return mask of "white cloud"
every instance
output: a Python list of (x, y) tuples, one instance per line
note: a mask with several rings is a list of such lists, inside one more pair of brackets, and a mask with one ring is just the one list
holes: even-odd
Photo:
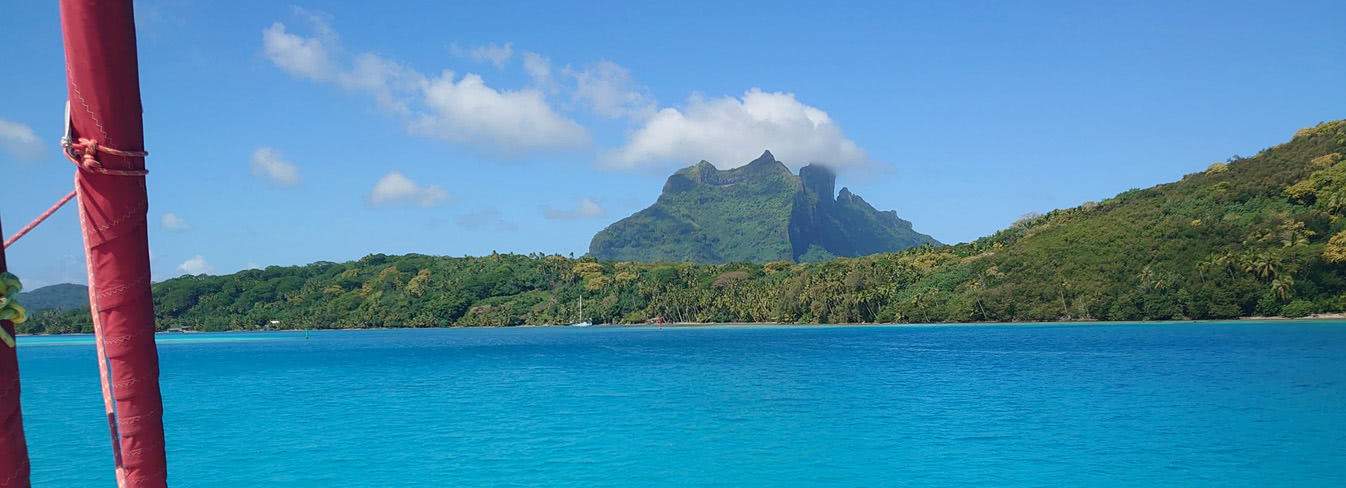
[(455, 73), (446, 70), (441, 76), (431, 79), (422, 86), (423, 101), (432, 112), (424, 115), (412, 124), (413, 132), (455, 142), (492, 145), (506, 152), (516, 153), (535, 149), (577, 147), (588, 143), (588, 133), (582, 126), (556, 112), (548, 105), (542, 92), (535, 89), (511, 91), (498, 91), (485, 85), (480, 76), (470, 73), (455, 82)]
[[(739, 97), (706, 98), (694, 93), (683, 106), (660, 108), (648, 88), (634, 82), (628, 69), (604, 59), (579, 72), (567, 66), (560, 71), (568, 87), (558, 83), (550, 60), (534, 51), (522, 51), (523, 69), (533, 83), (527, 88), (512, 90), (489, 86), (479, 74), (446, 70), (430, 77), (404, 64), (373, 53), (351, 55), (342, 49), (339, 37), (318, 14), (296, 9), (312, 26), (315, 35), (307, 37), (287, 32), (285, 25), (278, 22), (263, 30), (263, 47), (267, 57), (281, 69), (298, 78), (332, 84), (370, 95), (381, 108), (404, 121), (408, 133), (513, 155), (540, 150), (581, 148), (590, 144), (590, 131), (552, 106), (547, 97), (565, 91), (572, 101), (584, 104), (595, 113), (614, 118), (624, 118), (636, 125), (623, 145), (600, 153), (600, 164), (610, 168), (627, 169), (707, 159), (726, 169), (744, 164), (768, 148), (794, 168), (816, 162), (843, 169), (872, 163), (867, 154), (822, 110), (799, 102), (792, 92), (766, 92), (754, 87)], [(513, 43), (461, 47), (449, 46), (455, 54), (502, 67), (514, 56)], [(258, 155), (254, 153), (254, 170), (281, 184), (298, 184), (298, 169), (276, 156), (278, 174), (266, 168), (259, 170)]]
[(26, 159), (34, 159), (40, 157), (43, 152), (43, 144), (31, 127), (24, 124), (0, 119), (0, 147), (15, 158)]
[(552, 69), (549, 59), (535, 52), (529, 51), (523, 52), (523, 66), (525, 71), (532, 80), (535, 86), (542, 87), (550, 87), (552, 84)]
[(161, 216), (161, 226), (164, 230), (173, 231), (183, 231), (189, 229), (190, 225), (182, 218), (173, 213), (166, 213)]
[(247, 270), (255, 270), (262, 269), (262, 268), (258, 263), (251, 261), (250, 261), (245, 265), (244, 269)]
[(460, 227), (471, 230), (476, 230), (488, 227), (492, 227), (498, 231), (504, 231), (508, 232), (517, 230), (517, 226), (504, 220), (501, 212), (496, 207), (489, 207), (484, 209), (459, 216), (457, 222)]
[[(538, 89), (502, 90), (488, 86), (480, 75), (469, 72), (459, 78), (455, 72), (446, 70), (436, 77), (428, 77), (407, 66), (372, 53), (364, 53), (346, 60), (336, 35), (325, 22), (310, 13), (297, 11), (310, 19), (318, 33), (317, 37), (303, 37), (287, 33), (283, 24), (277, 23), (262, 32), (264, 49), (272, 62), (295, 77), (337, 84), (347, 89), (371, 94), (382, 108), (404, 117), (409, 133), (511, 154), (546, 149), (583, 147), (589, 143), (589, 132), (573, 120), (560, 114), (548, 104), (544, 93)], [(501, 46), (492, 45), (463, 51), (466, 55), (502, 65), (512, 54), (512, 43)]]
[(399, 172), (393, 171), (380, 178), (373, 186), (370, 193), (366, 198), (367, 203), (372, 206), (378, 206), (398, 203), (419, 205), (425, 207), (429, 207), (448, 199), (449, 195), (441, 186), (437, 185), (422, 186)]
[(781, 160), (794, 167), (816, 162), (839, 168), (862, 166), (870, 162), (866, 153), (844, 134), (840, 127), (824, 111), (799, 102), (792, 93), (765, 92), (753, 87), (740, 98), (728, 97), (709, 99), (694, 94), (683, 108), (662, 108), (636, 130), (623, 146), (606, 152), (601, 159), (605, 166), (624, 169), (675, 162), (679, 164), (705, 159), (722, 168), (738, 167), (751, 161), (767, 148)]
[(544, 207), (543, 212), (545, 218), (553, 220), (571, 220), (583, 218), (596, 218), (604, 215), (604, 209), (592, 199), (584, 198), (580, 200), (578, 207), (572, 210), (556, 209), (549, 207)]
[(497, 68), (503, 68), (508, 61), (512, 56), (513, 50), (512, 43), (508, 42), (502, 45), (498, 45), (493, 43), (485, 45), (473, 47), (469, 49), (463, 49), (455, 44), (450, 44), (450, 50), (455, 56), (468, 57), (479, 62), (484, 61), (489, 61), (494, 64)]
[(276, 149), (264, 146), (256, 149), (251, 157), (251, 167), (254, 175), (262, 177), (275, 184), (283, 186), (294, 186), (300, 183), (299, 167), (283, 159), (283, 155)]
[(204, 257), (200, 255), (196, 255), (177, 267), (177, 271), (181, 274), (197, 275), (202, 274), (208, 274), (214, 272), (214, 267), (206, 261)]
[[(272, 62), (293, 76), (302, 77), (320, 81), (330, 78), (334, 71), (330, 57), (333, 39), (307, 38), (287, 33), (285, 24), (278, 22), (263, 30), (263, 48), (266, 55)], [(325, 27), (319, 20), (313, 19), (314, 23)], [(330, 30), (320, 27), (319, 30), (330, 32)]]
[(393, 113), (405, 115), (410, 114), (412, 101), (408, 94), (416, 91), (425, 82), (425, 76), (401, 64), (370, 53), (364, 53), (355, 57), (351, 68), (338, 74), (337, 79), (341, 85), (349, 89), (367, 92), (374, 97), (380, 107)]
[(643, 118), (655, 113), (655, 100), (649, 93), (648, 89), (635, 83), (627, 69), (607, 60), (602, 60), (591, 68), (577, 72), (566, 67), (565, 74), (575, 79), (576, 85), (573, 94), (574, 100), (587, 102), (596, 113), (614, 118), (628, 116), (636, 118)]

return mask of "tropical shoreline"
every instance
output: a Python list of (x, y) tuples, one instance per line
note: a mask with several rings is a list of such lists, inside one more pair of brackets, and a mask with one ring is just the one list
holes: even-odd
[[(1346, 322), (1346, 313), (1335, 313), (1295, 318), (1278, 316), (1257, 316), (1228, 319), (1112, 321), (1098, 320), (1051, 321), (1004, 321), (962, 322), (902, 323), (794, 323), (772, 322), (668, 322), (662, 324), (648, 323), (593, 324), (592, 328), (689, 328), (740, 327), (745, 328), (768, 327), (907, 327), (958, 326), (1002, 326), (1009, 325), (1042, 326), (1052, 325), (1067, 326), (1094, 325), (1160, 325), (1253, 322), (1296, 323)], [(238, 329), (203, 331), (156, 331), (156, 335), (244, 333), (260, 333), (340, 331), (378, 331), (424, 329), (515, 329), (538, 328), (562, 328), (573, 327), (567, 324), (521, 324), (517, 325), (506, 325), (409, 327), (345, 327), (274, 329)], [(90, 333), (70, 333), (38, 334), (20, 333), (18, 337), (44, 337), (93, 335)]]

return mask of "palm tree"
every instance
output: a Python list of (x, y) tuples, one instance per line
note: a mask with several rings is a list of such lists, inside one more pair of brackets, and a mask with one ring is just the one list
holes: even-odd
[(1258, 252), (1244, 257), (1243, 267), (1245, 272), (1249, 272), (1259, 279), (1271, 279), (1275, 278), (1279, 270), (1279, 263), (1271, 256), (1264, 252)]
[(1282, 240), (1283, 247), (1302, 246), (1307, 246), (1309, 243), (1309, 237), (1301, 232), (1297, 232), (1288, 235), (1284, 238)]
[(1216, 269), (1224, 269), (1229, 275), (1232, 280), (1234, 277), (1234, 267), (1235, 257), (1231, 250), (1226, 252), (1212, 256), (1211, 262)]
[(1288, 302), (1289, 300), (1294, 282), (1293, 278), (1289, 275), (1280, 275), (1271, 282), (1271, 290), (1275, 296), (1279, 298), (1282, 303)]
[(1219, 259), (1218, 255), (1211, 254), (1201, 261), (1197, 262), (1197, 277), (1201, 278), (1202, 285), (1206, 283), (1206, 274), (1210, 274), (1211, 270), (1219, 269)]
[(1141, 289), (1148, 291), (1154, 283), (1154, 279), (1155, 275), (1150, 264), (1146, 264), (1142, 269), (1138, 277), (1140, 282)]
[(1324, 202), (1327, 210), (1331, 213), (1335, 214), (1339, 213), (1346, 208), (1346, 190), (1339, 190), (1332, 193)]
[(1305, 245), (1309, 245), (1309, 238), (1315, 234), (1313, 231), (1305, 229), (1305, 224), (1301, 221), (1293, 221), (1282, 225), (1280, 235), (1283, 247), (1288, 247)]

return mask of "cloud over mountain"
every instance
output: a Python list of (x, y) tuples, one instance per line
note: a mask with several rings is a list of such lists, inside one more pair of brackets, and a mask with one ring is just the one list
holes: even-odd
[[(293, 33), (284, 23), (276, 22), (262, 31), (263, 52), (272, 63), (295, 78), (330, 84), (372, 97), (381, 109), (400, 120), (411, 135), (467, 145), (484, 151), (513, 156), (545, 151), (586, 149), (593, 140), (589, 130), (564, 111), (580, 111), (580, 106), (601, 117), (623, 121), (629, 126), (624, 142), (595, 152), (600, 166), (621, 170), (681, 165), (705, 159), (730, 169), (735, 162), (749, 160), (764, 148), (770, 148), (795, 168), (817, 161), (839, 169), (870, 164), (870, 158), (825, 111), (799, 101), (794, 93), (749, 89), (740, 96), (708, 97), (694, 92), (682, 105), (661, 107), (651, 89), (637, 82), (629, 69), (606, 59), (586, 65), (553, 67), (551, 59), (535, 51), (521, 50), (520, 68), (531, 83), (516, 89), (493, 85), (479, 73), (443, 69), (432, 75), (373, 52), (350, 53), (342, 47), (339, 36), (320, 15), (296, 8), (296, 14), (309, 24), (309, 35)], [(516, 52), (513, 42), (460, 47), (453, 43), (448, 50), (459, 56), (505, 68)]]
[(824, 111), (798, 101), (793, 93), (765, 92), (753, 87), (741, 97), (707, 98), (694, 94), (682, 108), (663, 108), (639, 126), (623, 146), (606, 152), (601, 162), (608, 167), (623, 169), (707, 159), (723, 169), (736, 167), (751, 159), (765, 148), (769, 148), (784, 161), (796, 167), (815, 162), (825, 163), (834, 168), (864, 165), (869, 162), (868, 156)]

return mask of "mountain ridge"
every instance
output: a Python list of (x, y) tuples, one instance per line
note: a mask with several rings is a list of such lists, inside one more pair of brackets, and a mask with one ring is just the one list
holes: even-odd
[(701, 263), (791, 261), (820, 261), (839, 256), (851, 257), (882, 252), (890, 252), (925, 244), (939, 245), (933, 237), (913, 231), (911, 223), (899, 218), (894, 211), (880, 212), (845, 187), (839, 195), (835, 190), (836, 174), (820, 164), (804, 165), (797, 175), (768, 151), (745, 165), (723, 170), (705, 160), (681, 169), (668, 177), (655, 204), (612, 224), (595, 235), (590, 244), (590, 254), (600, 259), (647, 262), (678, 261)]
[(38, 288), (28, 291), (20, 292), (15, 299), (26, 308), (30, 314), (50, 309), (61, 310), (67, 310), (87, 306), (89, 302), (87, 286), (73, 283), (63, 283)]

